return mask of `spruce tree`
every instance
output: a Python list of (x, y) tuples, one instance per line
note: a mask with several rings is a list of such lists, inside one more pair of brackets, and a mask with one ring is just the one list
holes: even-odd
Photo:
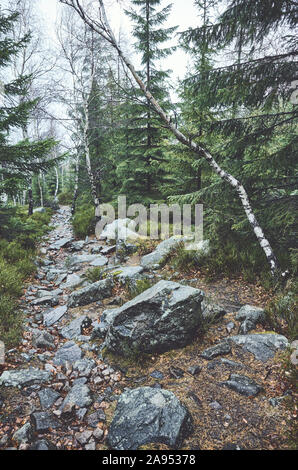
[[(160, 197), (160, 189), (165, 177), (164, 165), (166, 158), (165, 141), (167, 134), (161, 126), (160, 120), (154, 111), (150, 103), (139, 90), (131, 88), (129, 100), (123, 112), (126, 120), (126, 125), (124, 131), (124, 139), (126, 143), (126, 148), (117, 169), (117, 175), (123, 180), (122, 191), (129, 196), (134, 202), (154, 199)], [(133, 0), (132, 4), (137, 8), (126, 12), (134, 24), (133, 34), (136, 39), (135, 48), (141, 55), (141, 61), (142, 69), (140, 73), (149, 91), (156, 96), (168, 111), (171, 107), (166, 82), (169, 75), (169, 71), (160, 70), (158, 62), (171, 54), (173, 48), (164, 46), (165, 42), (169, 40), (175, 31), (176, 27), (166, 28), (162, 27), (171, 11), (172, 5), (161, 8), (161, 0)]]
[[(25, 46), (26, 42), (30, 40), (29, 36), (24, 37), (21, 41), (15, 42), (11, 37), (10, 33), (18, 16), (17, 14), (5, 15), (0, 12), (0, 72), (3, 79), (3, 88), (0, 107), (0, 193), (15, 194), (19, 191), (28, 176), (33, 172), (50, 167), (54, 163), (46, 158), (54, 143), (53, 139), (48, 139), (31, 142), (27, 139), (14, 144), (11, 135), (14, 130), (26, 128), (28, 118), (31, 111), (35, 105), (37, 101), (30, 101), (26, 99), (27, 84), (30, 77), (21, 76), (10, 82), (6, 82), (4, 75), (7, 76), (11, 59), (16, 54)], [(21, 96), (22, 98), (17, 105), (10, 104), (8, 97)]]
[[(208, 103), (214, 117), (210, 122), (206, 118), (203, 124), (212, 141), (211, 150), (218, 155), (218, 163), (242, 181), (247, 190), (258, 218), (285, 267), (288, 267), (289, 254), (295, 243), (295, 221), (294, 210), (297, 203), (297, 195), (294, 190), (297, 182), (297, 173), (295, 169), (295, 160), (297, 104), (293, 99), (297, 66), (294, 34), (295, 14), (294, 2), (281, 1), (229, 0), (227, 7), (214, 24), (204, 27), (193, 28), (184, 33), (183, 39), (193, 46), (195, 58), (195, 49), (203, 48), (207, 41), (209, 49), (221, 51), (219, 58), (233, 49), (235, 54), (229, 64), (207, 70), (203, 75), (199, 69), (184, 82), (190, 97), (201, 96), (203, 77), (207, 85), (202, 96)], [(234, 195), (218, 178), (211, 176), (202, 190), (190, 197), (206, 204), (205, 226), (209, 227), (218, 244), (224, 247), (229, 240), (243, 251), (253, 242), (249, 226)], [(190, 103), (195, 105), (190, 116), (194, 138), (202, 142), (200, 113), (204, 107), (192, 98)], [(255, 253), (251, 250), (253, 264), (260, 266), (265, 263), (257, 246)], [(275, 49), (271, 44), (274, 39), (279, 41)]]

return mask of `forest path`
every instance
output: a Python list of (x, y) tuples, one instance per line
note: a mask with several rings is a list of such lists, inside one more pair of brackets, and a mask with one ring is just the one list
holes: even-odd
[[(125, 389), (146, 386), (170, 390), (187, 405), (194, 419), (194, 432), (184, 443), (183, 449), (221, 449), (226, 448), (273, 449), (286, 447), (285, 426), (289, 414), (283, 406), (272, 406), (269, 398), (282, 396), (285, 391), (279, 377), (279, 367), (273, 359), (264, 364), (252, 355), (239, 348), (233, 349), (227, 358), (235, 364), (220, 360), (208, 361), (199, 356), (202, 351), (231, 335), (227, 327), (232, 324), (232, 331), (236, 331), (240, 324), (235, 318), (235, 304), (218, 323), (211, 324), (203, 337), (199, 335), (192, 344), (184, 348), (148, 358), (147, 362), (126, 361), (121, 358), (102, 359), (99, 344), (91, 341), (92, 327), (88, 319), (99, 321), (103, 310), (115, 306), (123, 292), (114, 290), (108, 298), (75, 308), (68, 308), (68, 302), (72, 291), (86, 285), (85, 271), (102, 258), (102, 248), (108, 248), (96, 239), (74, 240), (70, 219), (70, 208), (62, 207), (55, 214), (52, 221), (53, 229), (40, 246), (40, 259), (35, 283), (28, 286), (22, 301), (25, 318), (25, 329), (22, 343), (19, 348), (6, 352), (7, 361), (4, 368), (6, 386), (0, 386), (0, 448), (37, 449), (71, 449), (102, 450), (107, 448), (105, 440), (119, 396)], [(237, 394), (220, 385), (221, 381), (229, 378), (234, 366), (236, 374), (243, 372), (262, 386), (265, 392), (253, 398)], [(224, 295), (219, 283), (211, 284), (210, 293), (221, 292), (220, 298), (231, 304), (251, 298), (251, 291), (240, 287), (235, 296), (229, 299), (230, 281), (224, 280)], [(149, 449), (167, 449), (166, 445), (152, 444)], [(189, 372), (191, 367), (197, 367), (201, 373), (195, 374)], [(109, 264), (113, 264), (113, 253), (108, 253)], [(198, 281), (196, 287), (202, 287), (202, 281)], [(263, 327), (257, 326), (257, 332), (261, 332)]]

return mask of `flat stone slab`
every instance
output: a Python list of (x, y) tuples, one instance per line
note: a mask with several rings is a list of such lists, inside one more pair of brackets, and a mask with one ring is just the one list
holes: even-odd
[(172, 392), (165, 390), (148, 387), (143, 387), (127, 391), (120, 396), (109, 431), (108, 438), (108, 444), (112, 449), (119, 450), (136, 450), (142, 445), (152, 443), (163, 443), (175, 449), (181, 447), (184, 439), (190, 435), (193, 429), (192, 420), (191, 416), (188, 410), (178, 399)]
[(81, 408), (88, 407), (92, 402), (91, 394), (89, 387), (85, 384), (76, 384), (72, 388), (65, 398), (61, 406), (60, 410), (63, 412), (69, 412), (74, 408), (72, 407), (77, 407)]
[(38, 395), (42, 409), (46, 410), (51, 408), (60, 396), (58, 392), (51, 388), (47, 388), (40, 390), (38, 393)]
[(70, 341), (66, 343), (59, 349), (58, 349), (54, 357), (53, 361), (55, 365), (63, 365), (67, 362), (73, 363), (78, 360), (81, 359), (82, 355), (82, 351), (79, 346), (75, 345), (77, 344), (72, 341)]
[(52, 429), (59, 428), (61, 425), (53, 413), (48, 411), (39, 411), (41, 412), (36, 412), (32, 413), (30, 417), (31, 421), (33, 427), (36, 432), (43, 432), (48, 431), (51, 427)]
[(49, 382), (51, 376), (50, 372), (34, 368), (30, 368), (26, 369), (14, 370), (8, 371), (4, 371), (0, 378), (0, 385), (15, 387), (23, 387), (35, 384), (39, 384)]
[(73, 289), (81, 285), (84, 281), (84, 279), (80, 276), (76, 274), (71, 274), (67, 276), (66, 282), (60, 285), (61, 290), (62, 289)]
[(73, 240), (73, 238), (63, 238), (55, 242), (49, 246), (49, 250), (58, 250), (65, 247), (70, 244)]
[(127, 282), (133, 281), (137, 279), (140, 279), (141, 277), (140, 275), (143, 273), (144, 269), (142, 266), (125, 266), (111, 271), (111, 275), (118, 279), (121, 284), (125, 284)]
[(67, 339), (73, 339), (81, 335), (82, 333), (82, 328), (84, 324), (88, 318), (86, 315), (83, 315), (79, 317), (70, 322), (69, 324), (63, 327), (60, 331), (61, 336), (62, 336)]
[(247, 396), (255, 396), (259, 394), (263, 389), (260, 385), (250, 378), (246, 376), (234, 374), (231, 374), (228, 380), (220, 383), (221, 386), (224, 386), (242, 395)]
[(91, 265), (89, 266), (96, 267), (102, 267), (108, 264), (108, 258), (104, 256), (97, 256), (97, 258), (89, 264)]
[(173, 236), (161, 242), (152, 253), (150, 253), (142, 257), (140, 263), (143, 268), (148, 269), (153, 269), (159, 267), (166, 256), (181, 243), (187, 239), (182, 237)]
[(83, 254), (82, 255), (78, 255), (72, 256), (69, 260), (69, 264), (72, 266), (79, 264), (89, 263), (94, 262), (97, 257), (98, 259), (98, 255), (94, 254), (95, 255)]
[(58, 307), (43, 314), (43, 321), (44, 325), (48, 327), (53, 325), (61, 320), (61, 319), (67, 312), (67, 306), (66, 305)]
[(231, 347), (229, 343), (225, 341), (221, 343), (220, 343), (205, 350), (199, 355), (205, 359), (210, 360), (218, 356), (228, 354), (231, 352)]
[(103, 299), (111, 296), (113, 284), (113, 280), (108, 278), (107, 279), (101, 280), (91, 284), (81, 289), (76, 291), (71, 294), (68, 300), (68, 308), (74, 308), (80, 306), (88, 305), (89, 304)]
[(243, 347), (243, 349), (253, 354), (255, 358), (263, 362), (267, 362), (269, 359), (273, 358), (278, 350), (282, 350), (286, 349), (289, 345), (287, 338), (281, 335), (269, 333), (264, 333), (262, 334), (254, 334), (242, 335), (230, 336), (228, 340), (238, 345)]

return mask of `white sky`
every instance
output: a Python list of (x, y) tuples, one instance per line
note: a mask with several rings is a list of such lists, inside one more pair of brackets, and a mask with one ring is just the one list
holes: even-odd
[[(171, 3), (173, 4), (172, 11), (169, 17), (166, 27), (178, 26), (177, 31), (182, 31), (191, 26), (197, 26), (199, 22), (198, 19), (197, 10), (194, 6), (194, 0), (163, 0), (161, 6), (163, 7)], [(131, 25), (122, 8), (128, 8), (131, 4), (130, 0), (122, 0), (119, 2), (116, 0), (106, 0), (105, 4), (109, 20), (116, 34), (120, 29), (127, 37), (131, 31)], [(69, 8), (65, 5), (61, 5), (58, 0), (39, 0), (38, 3), (45, 25), (48, 30), (48, 37), (54, 40), (55, 32), (55, 24), (58, 13), (61, 8)], [(175, 52), (167, 59), (163, 62), (163, 68), (168, 69), (172, 69), (176, 78), (181, 78), (184, 76), (188, 61), (184, 52), (179, 49)]]

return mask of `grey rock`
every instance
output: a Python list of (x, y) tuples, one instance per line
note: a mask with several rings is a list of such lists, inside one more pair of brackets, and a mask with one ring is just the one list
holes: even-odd
[(67, 362), (73, 363), (78, 360), (82, 358), (82, 352), (79, 346), (77, 346), (74, 342), (70, 341), (66, 343), (60, 348), (59, 348), (54, 357), (53, 361), (55, 365), (63, 365)]
[(219, 360), (215, 360), (210, 362), (207, 366), (207, 369), (213, 369), (217, 366), (225, 366), (229, 368), (232, 368), (241, 369), (244, 367), (243, 364), (237, 362), (224, 358), (220, 358)]
[(238, 334), (241, 335), (245, 335), (247, 334), (255, 328), (256, 324), (250, 320), (249, 321), (248, 319), (241, 323), (241, 324), (239, 328)]
[(90, 376), (92, 371), (95, 367), (96, 365), (95, 361), (91, 359), (84, 358), (77, 361), (73, 364), (73, 370), (77, 371), (78, 372), (80, 377), (88, 377)]
[(78, 275), (76, 274), (71, 274), (69, 275), (68, 275), (65, 283), (61, 284), (61, 289), (73, 289), (81, 285), (84, 281), (84, 279)]
[(84, 445), (89, 441), (93, 433), (92, 431), (83, 431), (85, 432), (77, 433), (76, 432), (75, 437), (79, 444)]
[(32, 340), (32, 345), (37, 348), (46, 349), (54, 349), (55, 345), (53, 336), (49, 333), (45, 331), (39, 330), (35, 332), (34, 332)]
[(232, 333), (231, 332), (235, 327), (235, 326), (234, 322), (230, 322), (226, 325), (226, 329), (228, 333)]
[(33, 436), (33, 432), (32, 427), (30, 423), (27, 423), (24, 425), (13, 434), (13, 440), (19, 444), (24, 443), (28, 443), (32, 442)]
[(108, 325), (107, 323), (99, 322), (101, 323), (95, 322), (93, 323), (93, 327), (94, 327), (91, 335), (91, 339), (104, 339), (107, 333), (108, 329)]
[(60, 427), (61, 426), (59, 422), (52, 412), (46, 411), (37, 411), (39, 412), (35, 412), (30, 415), (31, 422), (35, 432), (44, 432), (49, 430), (50, 428), (55, 429)]
[(111, 296), (112, 289), (113, 285), (113, 280), (106, 278), (108, 279), (101, 280), (72, 293), (69, 298), (68, 303), (68, 308), (74, 308), (74, 307), (87, 305), (94, 302), (99, 301)]
[(141, 279), (141, 275), (144, 270), (145, 269), (141, 266), (127, 266), (119, 268), (112, 271), (111, 272), (111, 276), (112, 275), (117, 278), (120, 284), (125, 284), (128, 282), (132, 282), (138, 279)]
[(92, 413), (88, 416), (86, 421), (87, 421), (88, 426), (95, 428), (96, 428), (99, 422), (104, 422), (106, 421), (106, 417), (104, 411), (101, 409), (100, 409), (93, 413)]
[(56, 446), (53, 443), (46, 439), (40, 439), (36, 441), (35, 441), (30, 448), (30, 450), (42, 451), (57, 450)]
[(229, 337), (229, 341), (231, 341), (236, 344), (243, 347), (243, 349), (253, 354), (255, 358), (263, 362), (266, 362), (270, 359), (274, 357), (275, 353), (279, 350), (283, 350), (287, 348), (289, 344), (287, 339), (282, 335), (267, 333), (260, 334), (238, 335)]
[(236, 319), (239, 321), (249, 320), (255, 323), (264, 321), (265, 319), (265, 314), (263, 309), (256, 307), (248, 305), (244, 305), (246, 306), (241, 307), (236, 316)]
[(82, 329), (86, 323), (87, 321), (91, 323), (90, 318), (84, 315), (77, 318), (72, 321), (67, 325), (60, 330), (60, 332), (61, 336), (67, 339), (73, 339), (78, 337), (83, 334), (82, 333)]
[(79, 240), (81, 241), (76, 241), (71, 244), (71, 249), (74, 251), (81, 251), (83, 248), (85, 244), (85, 241), (83, 240)]
[(208, 301), (205, 298), (202, 302), (202, 307), (201, 305), (202, 311), (202, 315), (205, 321), (206, 321), (210, 322), (219, 320), (227, 313), (225, 309), (222, 307), (212, 302)]
[(160, 267), (163, 262), (165, 258), (171, 251), (179, 246), (179, 244), (183, 242), (185, 238), (174, 236), (170, 238), (165, 240), (159, 244), (156, 248), (156, 250), (142, 257), (140, 263), (143, 268), (148, 269), (152, 269)]
[(49, 381), (51, 376), (50, 372), (34, 368), (27, 368), (29, 369), (14, 370), (8, 371), (4, 371), (0, 378), (0, 385), (15, 387), (23, 387), (35, 384), (40, 384), (45, 383)]
[(104, 256), (97, 256), (97, 258), (89, 264), (91, 265), (89, 266), (96, 267), (102, 267), (108, 264), (108, 258)]
[(213, 401), (215, 402), (212, 402), (209, 404), (210, 408), (217, 410), (223, 409), (222, 408), (222, 406), (217, 401)]
[(102, 248), (101, 252), (103, 255), (107, 255), (115, 251), (116, 249), (116, 245), (111, 245), (113, 246), (107, 246), (103, 248)]
[(49, 305), (53, 307), (54, 307), (59, 304), (59, 300), (58, 297), (54, 297), (50, 295), (47, 295), (47, 296), (33, 300), (31, 303), (32, 306), (36, 306)]
[(152, 377), (156, 379), (163, 379), (164, 377), (163, 373), (157, 370), (155, 370), (149, 375)]
[(46, 211), (47, 210), (43, 207), (38, 207), (37, 209), (36, 207), (33, 211), (33, 213), (45, 213)]
[(68, 262), (70, 266), (74, 266), (79, 264), (90, 263), (94, 261), (98, 256), (95, 254), (91, 255), (87, 254), (84, 254), (80, 255), (72, 256), (68, 261)]
[(264, 322), (265, 318), (265, 314), (263, 309), (248, 305), (244, 305), (246, 306), (241, 307), (236, 316), (237, 321), (242, 321), (238, 332), (240, 335), (244, 335), (255, 328), (256, 324)]
[(61, 320), (61, 319), (67, 312), (67, 306), (63, 305), (49, 311), (43, 314), (43, 321), (44, 325), (48, 327), (53, 325)]
[(192, 375), (198, 375), (201, 371), (202, 370), (200, 366), (196, 365), (192, 366), (191, 365), (188, 369), (188, 372)]
[(144, 387), (124, 392), (119, 398), (113, 419), (109, 430), (108, 439), (108, 444), (112, 449), (119, 450), (136, 450), (142, 445), (152, 443), (163, 443), (177, 449), (181, 446), (184, 439), (189, 436), (193, 429), (191, 416), (188, 410), (177, 398), (172, 392), (166, 390), (156, 389), (149, 387)]
[(185, 346), (191, 342), (202, 323), (201, 304), (204, 295), (203, 291), (168, 281), (161, 281), (122, 306), (103, 315), (104, 319), (109, 325), (108, 331), (105, 340), (105, 344), (109, 350), (126, 355), (132, 352), (159, 353)]
[(50, 409), (58, 399), (61, 396), (58, 392), (51, 388), (47, 388), (40, 390), (38, 393), (38, 395), (40, 402), (41, 407), (43, 410)]
[(199, 355), (205, 359), (210, 360), (217, 356), (222, 355), (229, 354), (231, 351), (231, 347), (228, 342), (224, 341), (203, 351), (203, 352)]
[(59, 288), (60, 289), (48, 290), (39, 290), (37, 296), (41, 299), (45, 297), (56, 297), (62, 294), (62, 290)]
[(247, 396), (255, 396), (264, 389), (253, 380), (248, 377), (241, 375), (231, 374), (228, 380), (220, 383), (220, 385), (225, 386), (234, 391), (242, 395)]
[(81, 408), (85, 408), (92, 404), (92, 400), (89, 387), (85, 384), (78, 384), (73, 386), (65, 398), (62, 404), (60, 409), (63, 413), (68, 412), (75, 407)]
[(73, 238), (62, 238), (51, 245), (49, 246), (49, 250), (58, 250), (67, 246), (72, 242)]

